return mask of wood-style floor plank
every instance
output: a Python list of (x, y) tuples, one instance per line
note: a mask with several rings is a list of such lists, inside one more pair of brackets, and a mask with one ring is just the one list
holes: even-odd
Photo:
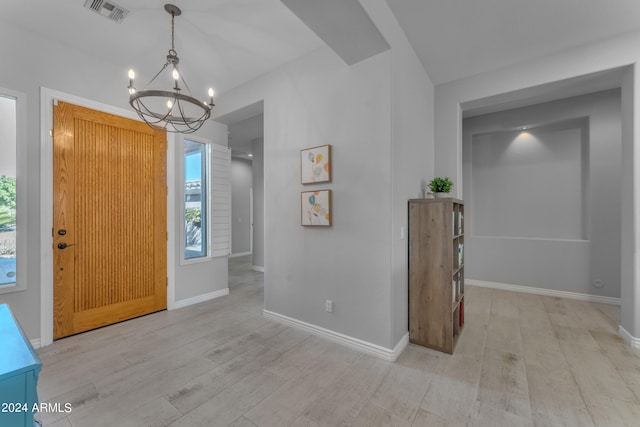
[(317, 342), (320, 346), (317, 354), (312, 359), (312, 363), (308, 364), (298, 375), (290, 380), (253, 409), (246, 413), (245, 417), (258, 426), (272, 426), (276, 427), (289, 424), (296, 420), (299, 416), (306, 412), (308, 407), (312, 405), (323, 397), (328, 387), (346, 373), (356, 360), (360, 359), (362, 355), (350, 349), (345, 348), (337, 344), (325, 341), (312, 336), (309, 341)]
[(391, 412), (374, 404), (374, 403), (369, 402), (362, 410), (353, 423), (349, 424), (353, 427), (385, 426), (396, 427), (410, 427), (411, 423), (405, 419), (398, 417)]
[(423, 410), (444, 418), (457, 425), (465, 425), (471, 416), (474, 405), (477, 400), (482, 360), (475, 358), (453, 356), (449, 358), (447, 366), (440, 373), (431, 379), (421, 405)]
[(640, 415), (640, 351), (631, 348), (618, 337), (619, 307), (466, 285), (465, 306), (466, 324), (453, 355), (410, 344), (394, 364), (263, 318), (263, 274), (251, 270), (248, 256), (230, 259), (229, 296), (169, 312), (161, 312), (64, 339), (38, 351), (43, 363), (38, 389), (41, 402), (71, 404), (72, 412), (44, 413), (37, 415), (47, 427), (148, 426), (320, 427), (342, 425), (362, 426), (497, 427), (556, 427), (637, 426)]
[(189, 412), (170, 425), (173, 427), (206, 427), (214, 425), (228, 425), (232, 423), (286, 382), (287, 381), (265, 370), (260, 370), (259, 372), (249, 375), (242, 380), (212, 398)]
[(551, 369), (534, 364), (525, 363), (533, 424), (537, 426), (556, 426), (589, 427), (594, 425), (588, 410), (581, 396), (580, 390), (575, 382), (573, 374), (567, 369)]
[(523, 358), (521, 355), (492, 348), (488, 346), (485, 349), (481, 371), (477, 400), (492, 407), (521, 416), (525, 418), (530, 418), (531, 414), (526, 371)]
[(305, 416), (318, 424), (335, 426), (340, 425), (350, 425), (366, 405), (374, 393), (379, 387), (391, 368), (390, 364), (372, 356), (365, 355), (351, 365), (339, 378), (326, 388), (324, 393), (309, 406), (305, 412)]
[(408, 422), (413, 420), (428, 386), (431, 375), (424, 371), (395, 364), (391, 368), (382, 382), (371, 398), (370, 402), (387, 411), (395, 416), (405, 420)]
[(453, 427), (456, 425), (446, 419), (426, 411), (420, 409), (416, 415), (411, 427)]
[(245, 353), (218, 367), (191, 379), (174, 387), (165, 388), (165, 395), (169, 402), (185, 414), (206, 402), (248, 376), (254, 375), (258, 371), (268, 362), (280, 356), (279, 351), (260, 346)]
[(485, 346), (511, 353), (521, 355), (522, 353), (522, 342), (520, 332), (520, 326), (517, 318), (506, 317), (500, 314), (492, 315), (487, 328), (487, 336), (485, 342)]
[(517, 415), (512, 413), (478, 401), (475, 403), (471, 417), (471, 421), (467, 425), (474, 427), (499, 426), (522, 427), (530, 427), (532, 424), (529, 418)]
[(240, 417), (228, 426), (231, 427), (256, 427), (255, 424), (254, 424), (244, 417)]
[(43, 422), (43, 425), (47, 427), (73, 427), (71, 423), (67, 417), (65, 417), (53, 422), (46, 422), (48, 423)]
[(595, 402), (603, 398), (609, 398), (638, 405), (640, 403), (626, 385), (615, 368), (613, 364), (604, 351), (599, 348), (593, 348), (589, 346), (582, 346), (571, 344), (566, 344), (561, 342), (560, 345), (567, 359), (571, 361), (569, 365), (587, 405), (591, 402)]

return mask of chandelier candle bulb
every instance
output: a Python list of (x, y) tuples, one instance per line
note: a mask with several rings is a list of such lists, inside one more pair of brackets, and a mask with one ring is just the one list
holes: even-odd
[(175, 67), (172, 72), (172, 76), (174, 80), (179, 80), (179, 73), (177, 69)]
[(135, 77), (135, 73), (133, 69), (129, 69), (128, 74), (129, 79), (129, 83), (128, 90), (130, 95), (133, 95), (136, 91), (134, 86), (133, 85), (133, 81)]

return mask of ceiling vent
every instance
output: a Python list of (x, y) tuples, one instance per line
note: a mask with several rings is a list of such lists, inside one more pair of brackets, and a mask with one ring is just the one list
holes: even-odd
[(83, 6), (117, 23), (121, 23), (128, 14), (129, 10), (117, 5), (112, 2), (104, 0), (86, 0)]

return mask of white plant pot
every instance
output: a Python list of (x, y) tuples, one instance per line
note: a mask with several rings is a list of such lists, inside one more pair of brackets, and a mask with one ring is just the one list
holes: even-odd
[(437, 193), (434, 193), (435, 198), (445, 198), (449, 197), (449, 193), (439, 192), (435, 192)]

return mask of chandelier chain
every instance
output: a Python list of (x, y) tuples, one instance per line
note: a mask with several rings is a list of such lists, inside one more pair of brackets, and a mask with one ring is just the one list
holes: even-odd
[(171, 12), (171, 50), (175, 52), (174, 37), (174, 24), (175, 12)]

